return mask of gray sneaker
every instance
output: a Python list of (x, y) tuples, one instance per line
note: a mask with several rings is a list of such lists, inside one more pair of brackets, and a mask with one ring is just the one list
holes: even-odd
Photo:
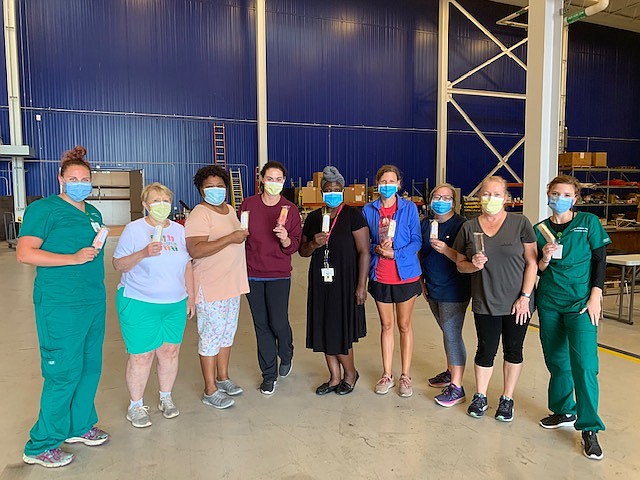
[(279, 367), (279, 376), (283, 378), (288, 377), (292, 370), (293, 360), (292, 360), (288, 363), (281, 362), (280, 366)]
[(173, 402), (171, 396), (167, 396), (169, 397), (161, 398), (159, 403), (158, 408), (163, 414), (165, 418), (169, 419), (177, 417), (180, 413), (178, 409)]
[(215, 380), (215, 384), (218, 390), (223, 392), (230, 396), (234, 396), (243, 393), (243, 389), (235, 384), (232, 380), (228, 379), (220, 381)]
[(202, 401), (203, 404), (219, 409), (225, 409), (232, 406), (236, 402), (226, 394), (220, 390), (218, 390), (209, 396), (203, 394)]
[(148, 412), (149, 408), (148, 406), (137, 406), (129, 409), (126, 416), (126, 419), (131, 422), (132, 426), (138, 428), (142, 428), (147, 427), (152, 425)]

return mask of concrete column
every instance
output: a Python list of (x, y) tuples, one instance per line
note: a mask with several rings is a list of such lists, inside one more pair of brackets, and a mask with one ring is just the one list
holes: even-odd
[(438, 89), (437, 112), (437, 144), (435, 185), (446, 182), (447, 180), (447, 160), (448, 104), (449, 96), (448, 89), (449, 85), (448, 72), (448, 57), (449, 13), (449, 0), (439, 0), (439, 18), (438, 41)]
[(557, 173), (557, 162), (559, 139), (559, 112), (560, 96), (563, 18), (562, 16), (563, 0), (538, 0), (530, 3), (528, 19), (528, 33), (526, 98), (524, 176), (524, 214), (534, 223), (548, 216), (546, 185)]
[(267, 89), (266, 66), (266, 9), (265, 0), (256, 0), (256, 70), (257, 92), (257, 127), (258, 149), (258, 164), (259, 170), (268, 160), (267, 127)]

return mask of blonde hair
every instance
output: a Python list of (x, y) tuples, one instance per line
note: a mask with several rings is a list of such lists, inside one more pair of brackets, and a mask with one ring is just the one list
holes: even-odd
[(480, 197), (485, 186), (489, 183), (494, 182), (502, 184), (503, 186), (505, 197), (506, 198), (510, 197), (510, 194), (508, 190), (507, 181), (503, 177), (499, 176), (491, 175), (493, 176), (487, 176), (482, 182), (480, 186), (479, 191)]
[(143, 203), (147, 203), (147, 200), (151, 192), (151, 191), (155, 191), (159, 192), (168, 196), (171, 202), (173, 201), (173, 192), (169, 188), (162, 184), (158, 182), (154, 182), (144, 187), (141, 193), (141, 200)]
[(453, 185), (445, 182), (437, 185), (432, 189), (429, 195), (429, 203), (432, 199), (435, 191), (436, 191), (441, 188), (447, 188), (451, 190), (454, 204), (455, 205), (457, 204), (456, 191)]

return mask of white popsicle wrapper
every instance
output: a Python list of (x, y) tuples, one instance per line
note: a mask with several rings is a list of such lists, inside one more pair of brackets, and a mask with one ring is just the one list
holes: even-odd
[(438, 239), (438, 228), (439, 228), (437, 220), (433, 220), (431, 221), (430, 230), (430, 234), (429, 238), (432, 239)]
[(389, 239), (393, 239), (395, 235), (396, 229), (396, 221), (393, 219), (392, 218), (389, 222), (388, 233), (388, 237)]
[(323, 214), (322, 225), (322, 232), (324, 233), (328, 233), (330, 229), (330, 214), (326, 213), (327, 214)]
[(249, 211), (242, 211), (240, 221), (241, 225), (241, 229), (246, 230), (248, 230), (249, 220)]
[(110, 230), (106, 227), (101, 227), (96, 234), (93, 241), (91, 246), (96, 249), (98, 250), (102, 249), (106, 241), (109, 231)]
[(154, 233), (152, 239), (153, 242), (160, 242), (162, 239), (163, 226), (159, 224), (160, 225), (156, 225), (154, 229)]

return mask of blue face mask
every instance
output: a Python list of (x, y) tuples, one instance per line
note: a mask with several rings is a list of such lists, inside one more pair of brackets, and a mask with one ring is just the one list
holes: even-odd
[(553, 196), (548, 196), (548, 205), (553, 212), (557, 214), (561, 214), (567, 212), (572, 208), (573, 204), (573, 199), (568, 197), (558, 196), (559, 197)]
[(378, 190), (381, 196), (385, 198), (386, 199), (390, 198), (394, 195), (395, 195), (398, 189), (398, 185), (396, 184), (379, 184), (378, 186)]
[(87, 198), (91, 194), (93, 186), (91, 182), (65, 182), (65, 192), (69, 198), (76, 202), (81, 202)]
[(323, 192), (323, 199), (328, 208), (335, 208), (339, 206), (343, 201), (343, 192)]
[(204, 196), (204, 200), (208, 203), (212, 205), (217, 206), (221, 205), (226, 199), (226, 192), (227, 194), (226, 188), (218, 187), (208, 187), (203, 190)]
[(430, 205), (431, 208), (434, 213), (440, 215), (444, 215), (450, 212), (452, 209), (453, 202), (451, 201), (437, 200), (433, 200)]

